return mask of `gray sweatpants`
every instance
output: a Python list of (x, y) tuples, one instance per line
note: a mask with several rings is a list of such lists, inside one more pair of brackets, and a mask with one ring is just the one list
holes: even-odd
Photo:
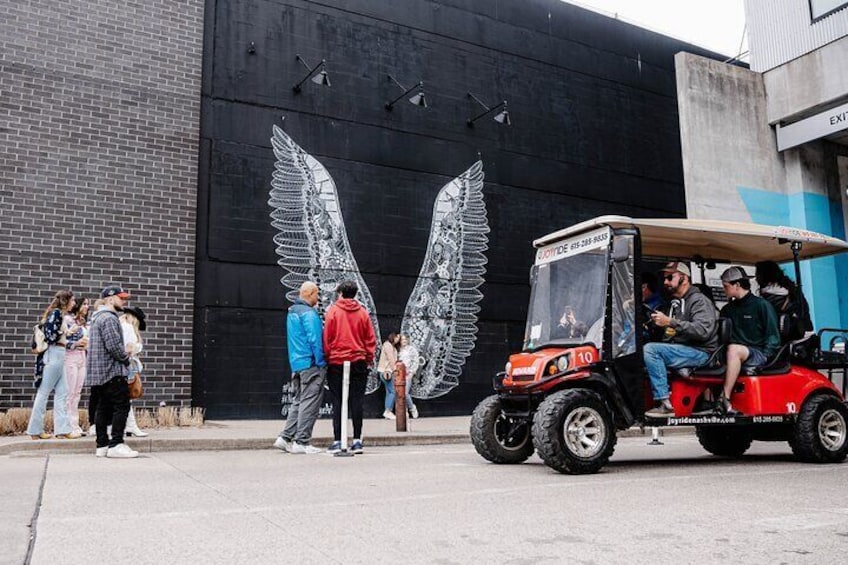
[(291, 385), (293, 400), (289, 409), (285, 427), (280, 436), (289, 441), (293, 439), (302, 444), (310, 444), (313, 428), (323, 400), (326, 369), (313, 366), (292, 375)]

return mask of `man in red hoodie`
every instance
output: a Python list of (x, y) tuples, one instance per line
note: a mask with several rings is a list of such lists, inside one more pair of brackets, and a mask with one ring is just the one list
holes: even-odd
[(340, 296), (326, 313), (323, 334), (323, 348), (328, 361), (327, 383), (332, 396), (334, 441), (327, 452), (334, 453), (341, 451), (341, 421), (343, 365), (346, 360), (350, 362), (349, 410), (353, 425), (354, 439), (351, 446), (352, 453), (363, 453), (362, 438), (363, 404), (367, 382), (368, 368), (373, 362), (376, 346), (376, 338), (368, 312), (355, 298), (358, 288), (355, 282), (347, 280), (339, 284), (337, 291)]

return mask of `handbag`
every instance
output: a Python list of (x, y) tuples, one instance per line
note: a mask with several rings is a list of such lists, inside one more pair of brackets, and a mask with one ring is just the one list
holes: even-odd
[(33, 328), (33, 338), (31, 344), (33, 354), (40, 354), (47, 350), (48, 344), (43, 329), (43, 325), (40, 323)]
[(128, 382), (129, 397), (131, 400), (140, 398), (143, 394), (143, 386), (140, 372), (136, 372), (133, 380)]

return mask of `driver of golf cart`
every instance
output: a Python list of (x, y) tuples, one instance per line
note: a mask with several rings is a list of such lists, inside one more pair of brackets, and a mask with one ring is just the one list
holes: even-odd
[(717, 312), (711, 301), (696, 287), (691, 284), (691, 272), (688, 266), (680, 262), (670, 262), (662, 270), (664, 287), (671, 298), (666, 312), (654, 311), (651, 315), (651, 322), (662, 330), (661, 341), (648, 343), (643, 348), (644, 363), (649, 377), (652, 393), (656, 406), (645, 414), (650, 417), (675, 417), (674, 411), (669, 398), (668, 369), (693, 368), (703, 365), (718, 345), (717, 328)]

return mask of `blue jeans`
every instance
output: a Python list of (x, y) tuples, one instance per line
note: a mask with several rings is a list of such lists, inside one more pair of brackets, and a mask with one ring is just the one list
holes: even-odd
[[(396, 391), (394, 381), (394, 377), (387, 381), (385, 378), (386, 373), (381, 373), (380, 376), (382, 381), (386, 387), (385, 410), (393, 411), (395, 407)], [(407, 379), (405, 393), (406, 409), (409, 410), (415, 406), (411, 396), (411, 392), (410, 379)]]
[(679, 344), (651, 342), (645, 345), (643, 351), (643, 357), (650, 381), (653, 396), (655, 400), (669, 399), (669, 393), (667, 373), (667, 369), (694, 368), (702, 365), (709, 359), (709, 354), (702, 350), (690, 346)]
[(44, 432), (44, 418), (50, 393), (55, 389), (54, 402), (54, 435), (71, 433), (71, 429), (67, 411), (67, 404), (68, 388), (64, 373), (65, 345), (52, 345), (44, 352), (44, 369), (41, 382), (36, 395), (27, 429), (27, 435), (38, 435)]
[[(393, 411), (395, 403), (396, 392), (395, 391), (394, 380), (391, 373), (380, 373), (381, 380), (385, 386), (386, 391), (384, 407), (385, 411)], [(388, 381), (386, 378), (388, 376)]]

